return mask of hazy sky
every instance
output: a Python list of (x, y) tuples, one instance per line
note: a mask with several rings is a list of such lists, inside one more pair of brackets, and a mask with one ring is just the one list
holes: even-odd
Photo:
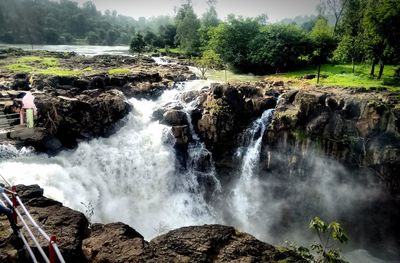
[[(218, 0), (216, 8), (220, 18), (224, 18), (231, 13), (244, 16), (251, 16), (253, 17), (265, 13), (269, 16), (269, 21), (274, 22), (278, 21), (284, 18), (294, 17), (300, 15), (314, 14), (316, 5), (320, 2), (318, 0), (237, 0)], [(103, 11), (107, 9), (114, 10), (121, 14), (137, 18), (141, 16), (148, 17), (162, 15), (174, 15), (174, 7), (182, 5), (182, 0), (92, 0), (99, 10)], [(193, 0), (193, 5), (197, 13), (200, 14), (205, 10), (207, 6), (205, 0)], [(88, 0), (75, 0), (82, 3)]]

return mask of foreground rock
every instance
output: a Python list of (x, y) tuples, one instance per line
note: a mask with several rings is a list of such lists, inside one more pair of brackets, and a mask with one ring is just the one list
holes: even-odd
[[(80, 262), (82, 258), (81, 245), (83, 239), (86, 235), (88, 224), (86, 217), (81, 213), (73, 210), (64, 206), (58, 202), (43, 196), (43, 189), (36, 185), (31, 186), (17, 185), (17, 191), (28, 210), (39, 225), (50, 235), (54, 235), (57, 237), (60, 250), (65, 258), (66, 262)], [(16, 237), (11, 234), (8, 221), (2, 220), (0, 243), (2, 241), (4, 247), (0, 246), (0, 255), (7, 255), (3, 262), (28, 262), (21, 243)], [(48, 251), (48, 244), (44, 239), (40, 238), (39, 240), (42, 247), (45, 251)], [(38, 258), (40, 258), (40, 255), (34, 244), (30, 242), (32, 247)], [(25, 236), (29, 236), (25, 229), (21, 229)]]
[[(47, 233), (57, 236), (59, 248), (67, 262), (108, 262), (112, 263), (133, 262), (283, 262), (303, 262), (302, 258), (290, 251), (286, 250), (282, 252), (270, 245), (260, 241), (248, 234), (239, 232), (232, 227), (217, 225), (210, 225), (186, 227), (171, 231), (148, 242), (135, 230), (124, 223), (94, 224), (89, 231), (87, 220), (83, 214), (62, 206), (59, 202), (43, 197), (43, 190), (36, 186), (26, 186), (18, 185), (17, 190), (32, 215)], [(4, 263), (13, 262), (24, 262), (28, 260), (23, 252), (23, 247), (11, 235), (6, 223), (1, 220), (2, 225), (0, 232), (0, 258)], [(44, 241), (41, 246), (46, 249), (47, 245)], [(21, 230), (25, 235), (27, 230)]]

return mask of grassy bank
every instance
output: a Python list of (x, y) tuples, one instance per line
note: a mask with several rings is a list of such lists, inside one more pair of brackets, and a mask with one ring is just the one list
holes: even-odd
[[(385, 66), (383, 74), (382, 80), (378, 80), (370, 76), (370, 65), (356, 65), (354, 74), (352, 71), (352, 65), (336, 65), (326, 64), (321, 67), (321, 76), (320, 83), (321, 85), (332, 86), (359, 87), (363, 87), (367, 88), (374, 87), (381, 87), (394, 88), (399, 87), (399, 83), (396, 83), (396, 79), (394, 77), (397, 66), (391, 65)], [(302, 79), (303, 76), (310, 74), (317, 74), (317, 68), (308, 68), (301, 70), (291, 72), (272, 75), (275, 76), (290, 79), (300, 80), (305, 83), (310, 84), (316, 84), (317, 80), (316, 79), (306, 80)], [(378, 73), (379, 68), (377, 66), (375, 74)]]
[[(320, 84), (326, 86), (360, 87), (370, 88), (373, 87), (385, 87), (391, 89), (395, 89), (400, 88), (399, 80), (394, 77), (395, 69), (399, 66), (389, 65), (385, 66), (383, 74), (382, 80), (378, 80), (370, 76), (370, 65), (356, 65), (355, 69), (355, 73), (352, 73), (352, 65), (338, 65), (324, 64), (321, 69), (321, 75)], [(317, 71), (316, 67), (299, 70), (285, 73), (265, 75), (259, 76), (251, 74), (237, 74), (227, 70), (226, 77), (225, 76), (225, 70), (211, 70), (206, 73), (207, 78), (218, 81), (225, 81), (226, 78), (228, 82), (235, 81), (256, 81), (264, 79), (275, 79), (277, 78), (285, 80), (291, 80), (297, 83), (310, 84), (316, 84), (317, 80), (316, 78), (309, 80), (303, 79), (303, 76), (312, 74), (316, 75)], [(376, 71), (376, 75), (379, 69), (377, 66)]]

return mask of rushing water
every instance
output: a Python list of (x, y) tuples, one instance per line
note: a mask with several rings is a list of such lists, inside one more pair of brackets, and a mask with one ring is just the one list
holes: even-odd
[[(238, 149), (238, 156), (242, 158), (240, 176), (233, 190), (232, 206), (235, 210), (235, 213), (240, 223), (240, 226), (254, 233), (257, 229), (254, 228), (255, 224), (248, 224), (256, 219), (257, 215), (261, 209), (262, 192), (260, 188), (259, 189), (260, 182), (258, 178), (258, 168), (260, 157), (263, 136), (266, 129), (271, 122), (274, 109), (269, 109), (264, 112), (260, 118), (255, 121), (246, 132), (244, 136), (250, 141), (248, 147), (242, 147)], [(265, 221), (265, 218), (260, 219)]]
[[(0, 173), (13, 183), (31, 184), (36, 183), (44, 187), (47, 195), (61, 201), (66, 205), (79, 210), (84, 210), (83, 204), (93, 206), (95, 214), (93, 220), (103, 222), (123, 221), (133, 226), (148, 238), (153, 237), (163, 230), (189, 225), (215, 222), (212, 209), (208, 207), (202, 195), (197, 190), (199, 188), (195, 173), (190, 169), (183, 174), (178, 174), (175, 170), (175, 157), (174, 150), (171, 144), (165, 143), (169, 128), (160, 124), (152, 119), (152, 112), (163, 104), (176, 100), (182, 90), (188, 90), (201, 88), (205, 85), (205, 81), (195, 81), (184, 84), (180, 89), (167, 91), (156, 101), (130, 99), (134, 109), (129, 115), (126, 125), (114, 135), (109, 138), (95, 139), (89, 142), (80, 143), (76, 150), (64, 152), (55, 157), (50, 158), (45, 155), (30, 155), (4, 161), (0, 165)], [(201, 143), (195, 141), (190, 152), (193, 156), (205, 149)]]

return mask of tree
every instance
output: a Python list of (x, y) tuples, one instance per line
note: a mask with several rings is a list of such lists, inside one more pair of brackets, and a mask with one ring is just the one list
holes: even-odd
[(206, 46), (209, 40), (209, 33), (210, 29), (216, 27), (220, 23), (215, 6), (215, 2), (213, 1), (208, 1), (209, 6), (205, 13), (203, 15), (201, 21), (200, 36), (201, 46), (204, 47)]
[(322, 5), (325, 5), (325, 8), (322, 9), (324, 9), (328, 8), (331, 14), (334, 15), (335, 19), (333, 31), (334, 36), (337, 32), (337, 28), (341, 17), (348, 1), (349, 0), (324, 0), (326, 1), (322, 2)]
[(99, 40), (98, 36), (96, 32), (90, 31), (87, 35), (87, 41), (90, 45), (94, 45), (98, 43)]
[(256, 19), (244, 18), (236, 18), (235, 16), (231, 15), (225, 23), (220, 23), (217, 27), (210, 29), (210, 35), (209, 48), (215, 51), (221, 58), (224, 63), (230, 65), (234, 70), (246, 72), (251, 72), (253, 66), (249, 57), (250, 51), (250, 44), (257, 35), (259, 33), (260, 25)]
[(186, 3), (182, 5), (178, 11), (176, 18), (176, 23), (177, 29), (175, 39), (176, 43), (178, 43), (181, 49), (183, 49), (187, 55), (194, 55), (198, 54), (200, 45), (200, 37), (199, 35), (200, 21), (195, 14), (192, 6), (191, 1), (187, 1)]
[(353, 66), (352, 71), (354, 74), (355, 68), (355, 62), (361, 62), (365, 57), (366, 50), (365, 49), (365, 38), (363, 34), (362, 22), (364, 14), (364, 0), (347, 0), (346, 5), (345, 5), (340, 26), (341, 36), (337, 49), (334, 52), (334, 60), (342, 63), (346, 63), (351, 62)]
[(205, 75), (206, 73), (209, 69), (213, 69), (217, 67), (221, 67), (222, 61), (217, 53), (216, 54), (213, 50), (207, 49), (209, 50), (204, 51), (201, 57), (194, 60), (197, 67), (200, 70), (202, 79), (206, 79)]
[(210, 4), (208, 8), (204, 14), (203, 15), (201, 21), (201, 25), (206, 28), (215, 27), (219, 24), (220, 20), (218, 19), (218, 15), (215, 6)]
[(342, 63), (346, 63), (351, 62), (352, 64), (352, 73), (356, 72), (355, 71), (355, 62), (359, 62), (362, 60), (364, 52), (362, 42), (362, 40), (359, 35), (355, 36), (347, 35), (347, 34), (342, 37), (342, 38), (333, 54), (333, 59), (338, 62)]
[(300, 56), (306, 56), (312, 51), (311, 42), (304, 32), (301, 29), (294, 25), (285, 25), (273, 24), (275, 25), (264, 26), (261, 30), (250, 44), (250, 52), (249, 56), (253, 64), (257, 64), (264, 71), (273, 72), (277, 72), (284, 70), (292, 69), (299, 64), (299, 60)]
[(137, 33), (133, 38), (130, 44), (130, 51), (133, 53), (137, 53), (139, 57), (144, 51), (146, 46), (145, 40), (144, 42), (143, 36), (141, 33)]
[(120, 36), (120, 32), (114, 29), (112, 29), (107, 32), (106, 41), (107, 45), (114, 45), (119, 37)]
[(310, 35), (314, 45), (314, 50), (312, 56), (312, 61), (316, 64), (318, 68), (317, 77), (317, 83), (319, 83), (321, 67), (322, 64), (326, 62), (331, 54), (335, 48), (335, 42), (332, 35), (332, 28), (328, 24), (327, 20), (321, 16), (317, 21)]
[(397, 1), (391, 0), (379, 0), (375, 1), (367, 0), (367, 5), (363, 22), (364, 33), (366, 40), (368, 53), (373, 62), (371, 73), (373, 76), (374, 66), (377, 59), (379, 62), (380, 68), (378, 76), (378, 80), (382, 78), (383, 71), (385, 63), (397, 57), (400, 57), (400, 45), (399, 41), (400, 37), (400, 33), (398, 29), (400, 28), (400, 6)]
[(165, 47), (175, 47), (175, 40), (176, 30), (176, 26), (172, 24), (167, 24), (169, 25), (161, 25), (158, 30), (159, 35), (161, 40), (164, 44)]
[(146, 31), (146, 32), (143, 39), (148, 47), (160, 47), (159, 42), (160, 42), (156, 34), (151, 31)]

